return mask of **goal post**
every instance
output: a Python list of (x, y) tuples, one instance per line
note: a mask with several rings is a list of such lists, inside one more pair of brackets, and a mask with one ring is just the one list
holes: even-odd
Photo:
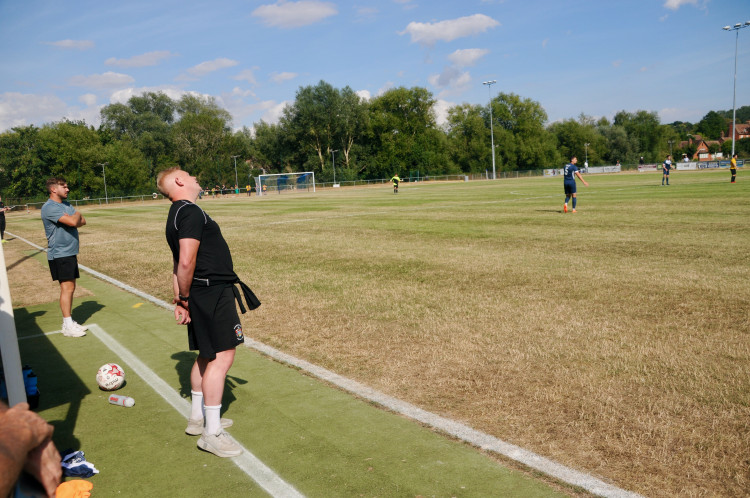
[(314, 172), (296, 172), (294, 173), (266, 174), (262, 174), (256, 177), (256, 191), (259, 196), (274, 194), (309, 192), (315, 192), (315, 179)]

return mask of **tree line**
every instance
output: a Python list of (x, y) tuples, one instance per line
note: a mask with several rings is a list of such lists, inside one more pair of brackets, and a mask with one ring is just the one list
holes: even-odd
[[(286, 106), (278, 123), (257, 122), (252, 129), (231, 130), (232, 116), (211, 98), (187, 94), (178, 100), (153, 92), (131, 97), (127, 103), (108, 104), (101, 111), (101, 124), (97, 129), (81, 121), (64, 120), (39, 127), (32, 125), (13, 128), (0, 134), (0, 183), (3, 195), (10, 198), (45, 198), (44, 183), (49, 176), (65, 176), (74, 198), (99, 197), (106, 194), (116, 196), (153, 192), (156, 172), (175, 164), (197, 176), (204, 188), (252, 184), (258, 173), (314, 171), (318, 181), (331, 181), (335, 175), (337, 181), (388, 178), (395, 174), (429, 176), (492, 172), (491, 129), (494, 134), (496, 171), (509, 171), (559, 167), (573, 155), (587, 159), (590, 165), (661, 161), (670, 150), (677, 156), (690, 148), (679, 149), (680, 142), (699, 133), (710, 139), (728, 129), (728, 111), (711, 111), (698, 123), (661, 124), (655, 111), (618, 112), (612, 121), (581, 115), (576, 118), (548, 124), (548, 115), (539, 103), (512, 93), (500, 93), (491, 99), (492, 113), (489, 106), (462, 104), (449, 108), (445, 125), (437, 126), (435, 111), (436, 98), (424, 87), (395, 88), (369, 100), (362, 99), (348, 86), (340, 90), (322, 80), (318, 84), (299, 88), (294, 101)], [(737, 123), (750, 120), (750, 106), (738, 109)], [(750, 154), (750, 142), (737, 149)]]

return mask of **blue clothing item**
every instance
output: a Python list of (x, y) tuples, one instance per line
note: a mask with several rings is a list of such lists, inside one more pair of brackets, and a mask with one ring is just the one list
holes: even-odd
[(563, 171), (564, 179), (564, 183), (571, 183), (575, 184), (575, 173), (579, 171), (576, 165), (570, 163), (565, 166)]
[(42, 206), (41, 215), (48, 243), (47, 259), (52, 260), (57, 258), (77, 255), (79, 251), (78, 229), (58, 222), (60, 218), (65, 215), (74, 215), (77, 210), (66, 201), (59, 203), (50, 199)]

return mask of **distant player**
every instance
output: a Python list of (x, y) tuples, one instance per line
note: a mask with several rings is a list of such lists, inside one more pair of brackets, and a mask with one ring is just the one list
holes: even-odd
[(397, 194), (398, 192), (399, 183), (401, 180), (397, 174), (393, 176), (391, 180), (393, 184), (394, 194)]
[(737, 163), (737, 159), (738, 155), (734, 154), (731, 160), (730, 165), (731, 179), (731, 183), (735, 183), (736, 181)]
[(666, 184), (668, 187), (669, 183), (669, 177), (670, 171), (672, 168), (672, 160), (671, 162), (672, 156), (668, 155), (663, 164), (663, 171), (662, 186), (664, 186), (666, 180)]
[(570, 163), (565, 166), (563, 171), (564, 179), (564, 190), (566, 195), (563, 210), (564, 214), (568, 212), (568, 202), (572, 195), (572, 212), (576, 213), (577, 197), (577, 187), (575, 178), (576, 176), (582, 181), (585, 186), (589, 185), (583, 178), (577, 166), (577, 157), (573, 156)]
[(2, 199), (0, 196), (0, 238), (2, 241), (2, 243), (5, 243), (4, 234), (6, 226), (5, 212), (10, 210), (10, 207), (6, 207), (2, 201)]

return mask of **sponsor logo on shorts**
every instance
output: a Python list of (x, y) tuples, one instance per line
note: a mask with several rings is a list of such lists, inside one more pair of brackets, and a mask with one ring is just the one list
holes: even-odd
[(243, 332), (241, 324), (236, 324), (234, 327), (234, 329), (236, 336), (238, 340), (242, 340), (243, 338)]

